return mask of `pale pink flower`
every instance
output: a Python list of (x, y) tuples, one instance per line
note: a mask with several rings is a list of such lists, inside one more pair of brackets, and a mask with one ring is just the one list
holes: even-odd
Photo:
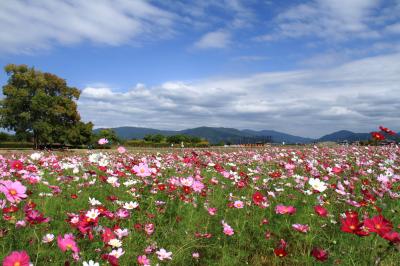
[(192, 185), (192, 189), (196, 192), (200, 193), (204, 188), (205, 186), (202, 182), (195, 180)]
[(126, 152), (126, 148), (122, 146), (119, 146), (117, 149), (117, 151), (121, 154), (125, 153)]
[(160, 249), (160, 250), (156, 252), (157, 255), (159, 260), (163, 261), (164, 260), (172, 260), (172, 252), (169, 252), (167, 251), (163, 248)]
[(140, 163), (139, 165), (135, 165), (133, 168), (137, 176), (142, 177), (146, 177), (151, 175), (152, 173), (147, 164), (145, 163)]
[(100, 145), (104, 145), (108, 143), (109, 142), (106, 138), (102, 138), (98, 140), (98, 144)]
[(297, 231), (304, 233), (307, 233), (309, 230), (309, 226), (305, 224), (293, 224), (292, 227), (294, 229)]
[(243, 201), (237, 200), (236, 200), (233, 205), (234, 207), (240, 209), (244, 207), (244, 205)]

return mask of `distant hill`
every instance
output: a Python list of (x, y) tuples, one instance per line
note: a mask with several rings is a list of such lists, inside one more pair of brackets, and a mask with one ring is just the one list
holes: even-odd
[(271, 136), (273, 141), (273, 142), (280, 143), (284, 142), (287, 143), (302, 143), (302, 144), (306, 143), (310, 143), (314, 141), (314, 139), (301, 137), (288, 134), (272, 130), (263, 130), (259, 131), (249, 130), (243, 130), (243, 132), (245, 132), (258, 136)]
[[(296, 136), (276, 131), (270, 130), (255, 131), (253, 130), (239, 130), (234, 128), (212, 127), (201, 127), (177, 131), (165, 130), (159, 130), (150, 128), (130, 127), (117, 127), (112, 129), (117, 133), (117, 135), (124, 139), (142, 139), (145, 135), (152, 134), (161, 134), (166, 136), (178, 134), (183, 134), (200, 137), (208, 140), (210, 143), (215, 144), (221, 142), (236, 144), (241, 143), (245, 143), (259, 141), (264, 141), (271, 137), (273, 142), (282, 143), (280, 142), (293, 143), (309, 143), (313, 141), (313, 139)], [(96, 132), (100, 131), (102, 128), (93, 130)]]
[(370, 133), (356, 133), (349, 131), (345, 130), (341, 130), (321, 137), (317, 141), (321, 142), (328, 141), (333, 141), (338, 142), (346, 140), (350, 142), (357, 141), (369, 140), (371, 137)]

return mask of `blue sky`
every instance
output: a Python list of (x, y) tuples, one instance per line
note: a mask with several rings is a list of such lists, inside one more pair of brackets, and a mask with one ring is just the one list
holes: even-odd
[[(0, 4), (0, 66), (9, 63), (32, 65), (41, 70), (54, 73), (66, 79), (68, 83), (83, 90), (78, 109), (85, 121), (93, 121), (97, 127), (138, 126), (166, 129), (180, 129), (204, 125), (259, 129), (273, 129), (295, 134), (314, 137), (337, 130), (346, 129), (362, 132), (373, 130), (377, 125), (383, 124), (396, 130), (400, 129), (400, 119), (398, 115), (400, 96), (400, 0), (351, 0), (269, 1), (242, 0), (210, 1), (130, 1), (126, 0), (80, 1), (76, 0), (44, 1), (2, 0)], [(5, 73), (0, 73), (0, 81), (3, 85), (7, 79)]]

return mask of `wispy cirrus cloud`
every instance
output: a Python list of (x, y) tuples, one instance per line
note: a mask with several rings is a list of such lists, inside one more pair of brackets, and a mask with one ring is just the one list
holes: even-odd
[(219, 30), (215, 31), (209, 32), (203, 35), (194, 45), (194, 47), (199, 49), (220, 48), (225, 48), (229, 46), (231, 42), (231, 35), (229, 32), (222, 30)]
[(147, 1), (141, 0), (134, 1), (124, 0), (113, 1), (109, 0), (98, 1), (94, 0), (81, 1), (77, 0), (62, 1), (45, 0), (41, 1), (5, 0), (0, 2), (0, 23), (1, 27), (0, 38), (0, 52), (7, 53), (32, 53), (36, 51), (50, 48), (56, 45), (69, 45), (87, 42), (103, 45), (115, 46), (134, 42), (138, 40), (160, 38), (164, 38), (173, 34), (173, 23), (176, 18), (174, 14), (161, 9)]
[(84, 119), (93, 121), (97, 127), (107, 127), (127, 125), (152, 127), (166, 129), (179, 129), (203, 125), (261, 129), (274, 129), (313, 137), (344, 128), (360, 132), (367, 131), (379, 124), (384, 124), (395, 129), (399, 128), (400, 120), (398, 113), (400, 106), (400, 64), (400, 53), (390, 55), (371, 57), (352, 61), (338, 66), (316, 70), (305, 70), (278, 72), (266, 72), (235, 78), (206, 79), (196, 82), (171, 81), (152, 87), (147, 87), (141, 84), (126, 92), (117, 92), (111, 88), (89, 87), (84, 89), (79, 104), (80, 111)]
[[(389, 13), (392, 17), (386, 16), (382, 16), (378, 9), (382, 3), (380, 0), (355, 0), (351, 1), (331, 0), (313, 0), (292, 6), (278, 14), (275, 19), (275, 26), (271, 32), (258, 36), (254, 39), (261, 41), (271, 41), (286, 38), (294, 38), (315, 37), (326, 40), (339, 42), (357, 38), (362, 39), (376, 39), (382, 36), (381, 29), (385, 27), (385, 22), (393, 19), (393, 12)], [(396, 4), (390, 8), (397, 8)]]

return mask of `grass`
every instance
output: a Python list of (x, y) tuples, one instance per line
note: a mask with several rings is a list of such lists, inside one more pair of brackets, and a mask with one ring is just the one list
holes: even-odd
[[(80, 266), (83, 261), (93, 260), (106, 265), (100, 255), (109, 253), (111, 249), (102, 242), (98, 227), (93, 228), (94, 239), (90, 240), (67, 222), (68, 213), (84, 213), (92, 208), (88, 202), (89, 197), (98, 199), (110, 211), (114, 213), (121, 208), (117, 201), (106, 200), (109, 195), (116, 195), (120, 202), (138, 201), (140, 209), (130, 211), (129, 219), (113, 219), (99, 218), (98, 224), (104, 227), (118, 227), (129, 229), (129, 235), (122, 239), (125, 254), (119, 258), (120, 265), (137, 265), (136, 257), (145, 253), (144, 249), (152, 244), (172, 252), (172, 261), (159, 261), (154, 253), (149, 255), (153, 266), (157, 263), (173, 265), (317, 265), (323, 263), (330, 265), (373, 265), (377, 258), (385, 256), (380, 265), (396, 265), (400, 257), (395, 245), (391, 246), (388, 241), (375, 234), (365, 237), (342, 232), (340, 228), (340, 215), (349, 209), (357, 211), (361, 217), (365, 215), (371, 217), (378, 214), (374, 206), (382, 208), (382, 215), (393, 223), (395, 227), (400, 224), (398, 200), (392, 198), (386, 194), (375, 202), (359, 208), (346, 204), (347, 196), (360, 202), (363, 198), (359, 188), (378, 189), (380, 185), (375, 177), (389, 168), (399, 170), (399, 159), (394, 160), (391, 166), (378, 167), (391, 155), (400, 153), (398, 149), (380, 147), (371, 152), (357, 147), (358, 157), (351, 148), (338, 147), (330, 148), (293, 148), (271, 147), (266, 149), (229, 151), (225, 152), (211, 151), (211, 155), (199, 149), (197, 159), (189, 164), (182, 163), (183, 158), (193, 156), (190, 150), (170, 152), (121, 155), (111, 152), (108, 156), (110, 163), (106, 166), (111, 172), (101, 171), (96, 163), (89, 163), (85, 152), (57, 153), (56, 162), (76, 161), (79, 172), (74, 174), (71, 169), (59, 169), (38, 164), (27, 157), (22, 159), (25, 167), (31, 163), (38, 166), (42, 180), (37, 184), (30, 184), (22, 175), (11, 172), (11, 180), (20, 180), (30, 190), (29, 197), (17, 205), (21, 209), (12, 215), (12, 220), (1, 219), (0, 259), (15, 250), (27, 250), (34, 265), (62, 265), (67, 261)], [(330, 188), (323, 192), (310, 195), (303, 193), (310, 186), (306, 183), (304, 188), (297, 187), (296, 176), (311, 176), (304, 166), (305, 160), (320, 160), (316, 167), (322, 176), (327, 175), (325, 164), (351, 165), (342, 174), (329, 176), (328, 185), (346, 180), (356, 171), (374, 168), (374, 174), (359, 175), (355, 190), (345, 197)], [(169, 184), (171, 177), (197, 176), (201, 176), (206, 187), (203, 195), (193, 192), (187, 194), (179, 187), (172, 192), (158, 189), (158, 184)], [(61, 252), (56, 241), (46, 244), (40, 240), (47, 233), (58, 235), (73, 233), (80, 249), (80, 261), (74, 262), (70, 254)], [(35, 202), (39, 211), (51, 218), (50, 222), (15, 229), (15, 222), (24, 219), (23, 206), (30, 201)], [(150, 166), (157, 168), (159, 174), (149, 178), (140, 178), (130, 171), (144, 156)], [(241, 180), (247, 179), (247, 184), (242, 188), (238, 188), (238, 181), (226, 178), (212, 167), (206, 164), (210, 162), (218, 163), (227, 171)], [(121, 187), (113, 187), (109, 183), (101, 181), (100, 176), (109, 176), (116, 170), (125, 173), (120, 179)], [(318, 196), (324, 196), (324, 206), (329, 212), (329, 217), (323, 218), (316, 215), (312, 207), (318, 204)], [(330, 257), (324, 262), (319, 262), (309, 254), (315, 246), (328, 251)], [(262, 208), (251, 201), (254, 191), (261, 191), (268, 199), (268, 207)], [(293, 175), (284, 169), (284, 164), (295, 157), (297, 150), (305, 156), (303, 162), (296, 161)], [(279, 204), (295, 206), (297, 210), (294, 215), (278, 215), (274, 207)], [(279, 258), (273, 254), (281, 238), (288, 243), (286, 258)], [(145, 225), (150, 223), (155, 225), (155, 232), (149, 236), (142, 230), (135, 229), (135, 224)], [(226, 221), (236, 232), (231, 236), (223, 235), (221, 220)], [(310, 231), (306, 233), (296, 232), (291, 226), (295, 223), (310, 225)], [(356, 165), (356, 159), (361, 157), (374, 160), (374, 164), (367, 167)], [(231, 208), (230, 204), (239, 198), (246, 203), (243, 209)], [(275, 179), (269, 178), (269, 172), (280, 171), (283, 176)], [(61, 193), (53, 194), (47, 184), (59, 186)], [(217, 213), (213, 216), (208, 213), (205, 206), (217, 208)], [(10, 172), (7, 159), (2, 161), (4, 172)], [(133, 179), (137, 184), (126, 187), (122, 183)], [(211, 234), (210, 238), (196, 236), (196, 233)], [(41, 160), (50, 162), (50, 154), (46, 154)], [(361, 179), (371, 180), (367, 186), (361, 184)], [(200, 259), (193, 259), (192, 253), (200, 253)], [(158, 205), (156, 201), (163, 201), (165, 205)], [(40, 193), (49, 193), (49, 196), (40, 196)], [(66, 176), (75, 177), (70, 179), (60, 178)], [(155, 160), (160, 162), (161, 166), (157, 167)], [(268, 196), (268, 192), (273, 192), (275, 196)], [(229, 163), (237, 164), (233, 168)], [(257, 175), (260, 179), (252, 179)], [(266, 238), (268, 231), (271, 236)]]

